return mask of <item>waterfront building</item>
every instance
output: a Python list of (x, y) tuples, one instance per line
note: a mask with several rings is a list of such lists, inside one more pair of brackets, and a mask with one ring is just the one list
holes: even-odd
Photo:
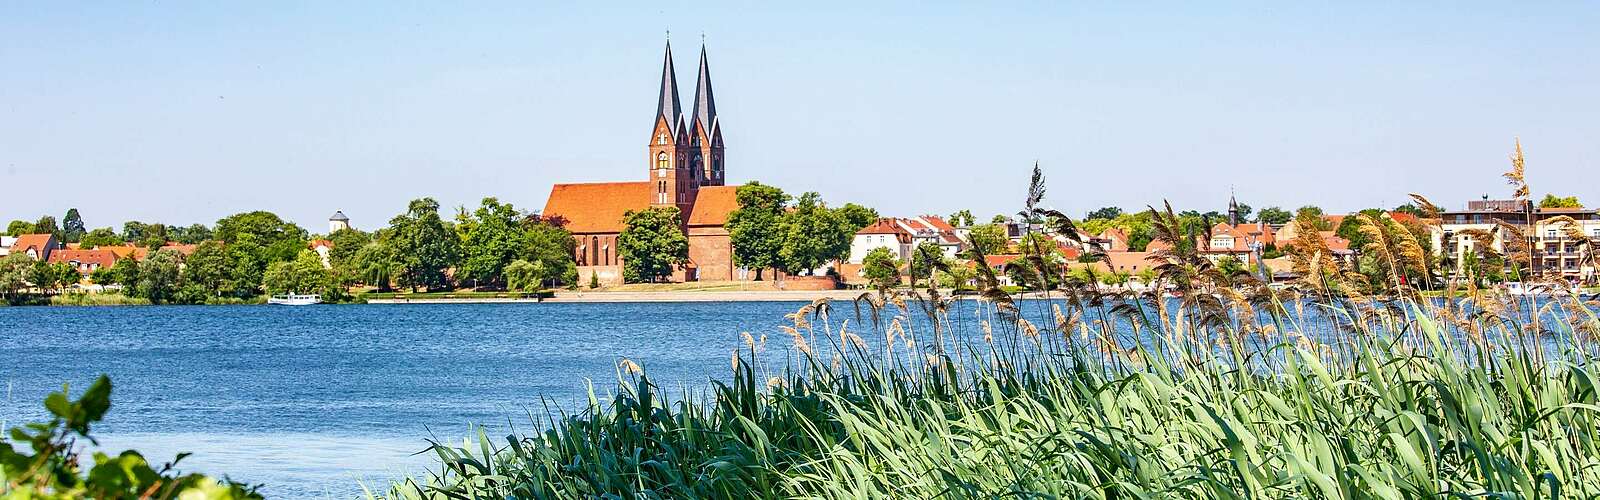
[(96, 248), (97, 249), (61, 249), (52, 251), (47, 260), (52, 263), (67, 263), (73, 266), (80, 275), (86, 276), (98, 269), (113, 267), (118, 259), (117, 255), (109, 250)]
[[(1504, 255), (1516, 240), (1519, 233), (1532, 259), (1532, 272), (1536, 275), (1554, 276), (1575, 281), (1593, 282), (1598, 274), (1593, 262), (1584, 252), (1595, 252), (1593, 245), (1600, 237), (1600, 210), (1584, 208), (1537, 208), (1528, 200), (1491, 200), (1486, 197), (1480, 200), (1470, 201), (1465, 210), (1447, 211), (1440, 213), (1440, 223), (1430, 227), (1432, 246), (1443, 261), (1452, 264), (1452, 275), (1459, 275), (1469, 253), (1477, 253), (1478, 245), (1485, 245), (1496, 254)], [(1567, 228), (1569, 224), (1591, 244), (1572, 237)], [(1489, 241), (1482, 241), (1486, 234)]]
[(721, 281), (752, 278), (754, 273), (743, 272), (733, 264), (731, 240), (724, 226), (729, 213), (736, 209), (736, 186), (726, 186), (725, 148), (721, 125), (716, 109), (705, 46), (701, 47), (693, 107), (685, 113), (680, 102), (670, 42), (667, 43), (650, 135), (645, 148), (645, 181), (554, 184), (542, 216), (563, 225), (576, 239), (575, 257), (580, 280), (586, 282), (592, 277), (605, 284), (622, 283), (622, 262), (615, 241), (625, 227), (623, 220), (625, 213), (655, 207), (675, 207), (680, 211), (680, 224), (689, 241), (689, 263), (673, 275), (674, 281)]

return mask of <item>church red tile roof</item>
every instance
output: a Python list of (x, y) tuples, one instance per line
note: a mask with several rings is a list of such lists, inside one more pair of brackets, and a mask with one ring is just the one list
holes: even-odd
[(695, 201), (688, 219), (688, 225), (695, 226), (721, 226), (725, 224), (730, 213), (738, 208), (736, 196), (738, 186), (707, 186), (699, 188)]
[(566, 220), (565, 228), (574, 233), (619, 233), (624, 229), (623, 218), (625, 212), (632, 210), (641, 210), (649, 208), (653, 185), (650, 181), (638, 182), (624, 182), (561, 184), (554, 185), (542, 215), (547, 219), (559, 217)]

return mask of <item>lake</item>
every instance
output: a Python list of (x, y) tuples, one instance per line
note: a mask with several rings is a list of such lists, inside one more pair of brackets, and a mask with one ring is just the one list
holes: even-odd
[(734, 303), (349, 305), (300, 307), (236, 306), (182, 307), (0, 307), (0, 390), (0, 420), (6, 427), (44, 419), (43, 396), (69, 382), (77, 394), (102, 372), (112, 376), (113, 408), (96, 433), (106, 449), (139, 449), (154, 464), (164, 463), (183, 450), (197, 453), (180, 464), (183, 470), (227, 475), (244, 482), (265, 484), (264, 492), (274, 498), (348, 498), (359, 495), (362, 481), (379, 492), (393, 478), (422, 474), (434, 464), (430, 456), (412, 456), (426, 447), (426, 436), (455, 441), (470, 434), (472, 424), (488, 424), (491, 436), (504, 436), (510, 428), (527, 429), (530, 415), (543, 415), (542, 397), (559, 407), (571, 407), (587, 399), (586, 381), (592, 380), (602, 399), (615, 387), (617, 359), (625, 356), (641, 364), (664, 387), (703, 390), (711, 378), (728, 375), (730, 351), (741, 345), (740, 332), (773, 333), (801, 303)]
[[(0, 398), (0, 423), (7, 427), (46, 418), (41, 401), (64, 382), (72, 384), (75, 396), (102, 372), (112, 376), (113, 408), (95, 433), (107, 450), (138, 449), (157, 465), (183, 451), (196, 452), (180, 468), (265, 485), (263, 492), (273, 498), (349, 498), (361, 495), (362, 483), (381, 492), (393, 478), (423, 475), (434, 466), (432, 455), (418, 455), (429, 436), (456, 443), (481, 423), (496, 440), (545, 416), (545, 408), (571, 409), (586, 401), (589, 380), (604, 402), (616, 385), (616, 363), (623, 356), (640, 363), (673, 399), (688, 391), (706, 391), (710, 380), (728, 377), (730, 351), (743, 345), (739, 332), (769, 335), (767, 358), (775, 366), (783, 365), (790, 342), (777, 330), (802, 303), (745, 302), (737, 303), (568, 303), (275, 306), (0, 307)], [(973, 336), (980, 303), (962, 301), (953, 306), (953, 320)], [(835, 321), (852, 318), (852, 330), (878, 344), (855, 319), (852, 305), (836, 302)], [(1023, 301), (1025, 315), (1040, 320), (1051, 315), (1045, 302)]]

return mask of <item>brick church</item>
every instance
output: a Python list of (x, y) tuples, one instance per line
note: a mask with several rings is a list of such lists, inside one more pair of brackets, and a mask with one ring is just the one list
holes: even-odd
[(562, 217), (577, 243), (575, 254), (580, 283), (587, 283), (592, 275), (607, 285), (622, 283), (622, 267), (615, 245), (623, 226), (624, 212), (655, 207), (677, 207), (682, 215), (682, 224), (689, 243), (689, 264), (675, 273), (674, 281), (724, 281), (744, 278), (733, 263), (730, 237), (724, 225), (730, 212), (737, 208), (735, 196), (736, 186), (725, 186), (724, 144), (716, 111), (705, 48), (702, 44), (692, 110), (685, 114), (680, 102), (669, 41), (665, 53), (656, 110), (646, 150), (646, 180), (642, 181), (564, 184), (554, 184), (543, 213), (547, 217)]

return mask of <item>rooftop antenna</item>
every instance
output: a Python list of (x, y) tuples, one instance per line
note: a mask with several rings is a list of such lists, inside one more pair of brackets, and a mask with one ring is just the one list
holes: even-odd
[(669, 27), (666, 31), (666, 40), (670, 42), (670, 29)]
[(706, 36), (704, 30), (700, 35), (702, 42), (703, 46), (706, 42)]

